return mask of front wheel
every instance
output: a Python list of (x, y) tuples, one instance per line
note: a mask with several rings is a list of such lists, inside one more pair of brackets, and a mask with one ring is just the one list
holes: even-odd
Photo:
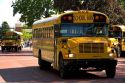
[(39, 67), (41, 70), (44, 69), (50, 69), (51, 67), (50, 63), (46, 61), (42, 60), (41, 50), (40, 52), (39, 50), (38, 61)]
[(42, 65), (43, 67), (42, 63), (43, 64), (41, 57), (41, 54), (39, 52), (38, 59), (39, 68), (42, 69)]
[(63, 57), (61, 56), (59, 59), (59, 74), (61, 78), (66, 78), (67, 74), (66, 73), (66, 69), (65, 69)]
[(115, 76), (116, 71), (116, 67), (109, 67), (105, 70), (106, 72), (107, 78), (114, 78)]
[(2, 52), (4, 52), (5, 48), (3, 47), (1, 47)]
[(15, 49), (15, 52), (18, 52), (18, 47), (13, 48)]

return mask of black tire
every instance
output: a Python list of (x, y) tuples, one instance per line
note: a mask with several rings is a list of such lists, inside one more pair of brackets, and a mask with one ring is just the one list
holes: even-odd
[(67, 78), (66, 75), (67, 77), (67, 73), (64, 65), (64, 61), (62, 56), (60, 56), (59, 61), (59, 74), (61, 78)]
[(13, 48), (15, 49), (15, 52), (18, 52), (18, 47)]
[(22, 47), (20, 46), (19, 48), (21, 52), (22, 48)]
[(41, 51), (40, 51), (38, 56), (38, 60), (39, 68), (42, 69), (42, 63), (43, 65), (42, 61), (41, 56)]
[(4, 52), (4, 47), (1, 47), (2, 52)]
[(50, 63), (46, 61), (42, 60), (41, 50), (39, 50), (38, 61), (39, 67), (41, 70), (46, 69), (50, 69), (51, 67)]
[(108, 78), (114, 78), (115, 76), (116, 71), (116, 67), (108, 67), (106, 70), (107, 79)]

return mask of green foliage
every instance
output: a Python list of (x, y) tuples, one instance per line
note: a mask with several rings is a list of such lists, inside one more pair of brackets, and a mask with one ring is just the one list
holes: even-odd
[(22, 38), (23, 36), (23, 40), (27, 40), (32, 39), (32, 34), (31, 29), (23, 29), (23, 33), (22, 31), (23, 35)]
[(120, 4), (121, 5), (124, 7), (125, 10), (125, 0), (118, 0), (118, 1)]
[(49, 11), (53, 9), (52, 5), (52, 1), (50, 0), (16, 0), (16, 1), (12, 3), (13, 11), (13, 15), (17, 14), (17, 13), (21, 14), (20, 22), (21, 20), (21, 22), (25, 22), (28, 26), (32, 26), (33, 22), (41, 18), (42, 17), (49, 17), (51, 13), (54, 13), (51, 11)]
[(8, 23), (5, 21), (3, 22), (2, 23), (2, 32), (5, 32), (11, 30), (8, 28), (10, 28)]
[(86, 9), (90, 10), (99, 11), (104, 13), (107, 14), (110, 19), (110, 22), (113, 24), (125, 24), (125, 18), (124, 20), (125, 16), (125, 11), (120, 5), (118, 2), (118, 1), (125, 7), (125, 2), (124, 0), (120, 0), (116, 1), (118, 0), (54, 0), (54, 8), (58, 10), (58, 12), (62, 12), (66, 10), (86, 10)]
[(65, 11), (68, 10), (77, 10), (77, 7), (80, 7), (80, 1), (78, 0), (54, 0), (54, 8), (56, 11), (56, 12), (60, 13)]
[(21, 15), (20, 21), (23, 22), (24, 22), (29, 26), (27, 27), (31, 27), (34, 21), (35, 21), (41, 18), (45, 18), (50, 16), (51, 15), (55, 13), (59, 13), (63, 12), (67, 10), (81, 10), (85, 9), (103, 12), (104, 13), (108, 15), (110, 19), (110, 22), (113, 24), (125, 24), (125, 19), (124, 21), (125, 16), (125, 12), (123, 8), (122, 9), (121, 4), (124, 8), (125, 6), (125, 1), (123, 0), (14, 0), (16, 1), (12, 3), (13, 11), (13, 15), (18, 14), (16, 13), (20, 13)]

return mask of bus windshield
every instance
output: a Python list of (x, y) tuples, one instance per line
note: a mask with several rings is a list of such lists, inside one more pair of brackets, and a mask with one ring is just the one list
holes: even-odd
[(97, 37), (98, 36), (108, 36), (108, 25), (106, 24), (62, 24), (61, 26), (60, 33), (62, 37), (78, 37), (76, 36), (81, 37), (83, 37), (90, 36), (88, 37), (93, 36), (91, 37), (95, 36)]
[(2, 39), (6, 40), (9, 39), (15, 40), (19, 38), (19, 36), (17, 35), (12, 35), (8, 36), (4, 35), (3, 34)]
[(109, 31), (109, 37), (121, 38), (122, 34), (121, 31)]

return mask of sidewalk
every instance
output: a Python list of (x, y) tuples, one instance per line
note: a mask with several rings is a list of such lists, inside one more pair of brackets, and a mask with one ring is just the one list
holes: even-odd
[(32, 51), (32, 48), (28, 47), (24, 47), (23, 49), (22, 47), (22, 51)]

